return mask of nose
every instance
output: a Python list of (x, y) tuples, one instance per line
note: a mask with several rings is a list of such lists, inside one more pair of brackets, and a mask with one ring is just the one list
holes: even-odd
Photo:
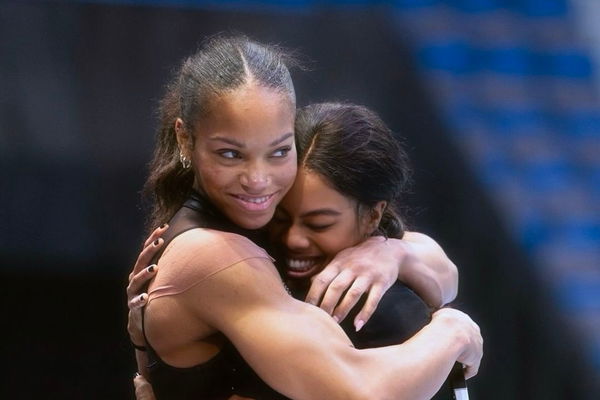
[(310, 242), (307, 237), (303, 232), (301, 228), (296, 225), (297, 224), (292, 223), (287, 230), (282, 234), (283, 243), (287, 248), (288, 250), (295, 251), (304, 250), (310, 246)]
[(270, 171), (259, 162), (255, 162), (247, 166), (248, 167), (240, 174), (240, 184), (245, 191), (250, 194), (262, 194), (270, 186), (271, 182)]

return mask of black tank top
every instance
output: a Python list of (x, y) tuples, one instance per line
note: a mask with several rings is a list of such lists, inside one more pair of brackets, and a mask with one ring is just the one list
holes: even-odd
[[(213, 400), (223, 400), (235, 395), (257, 399), (268, 399), (283, 400), (287, 398), (272, 389), (261, 380), (240, 355), (231, 342), (221, 334), (216, 334), (214, 339), (224, 343), (219, 353), (206, 362), (192, 367), (180, 368), (169, 365), (161, 359), (146, 339), (148, 351), (148, 368), (150, 378), (157, 400), (196, 400), (200, 399)], [(195, 228), (209, 228), (239, 234), (247, 237), (259, 245), (265, 243), (263, 231), (247, 231), (234, 225), (198, 193), (193, 192), (180, 209), (169, 222), (169, 227), (163, 236), (164, 242), (160, 252), (154, 257), (153, 262), (156, 263), (169, 242), (182, 233)]]

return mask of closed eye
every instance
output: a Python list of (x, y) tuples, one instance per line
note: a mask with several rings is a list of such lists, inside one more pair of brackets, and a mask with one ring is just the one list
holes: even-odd
[(312, 230), (317, 232), (321, 232), (326, 230), (334, 225), (334, 223), (330, 223), (332, 224), (321, 225), (311, 224), (305, 224), (308, 228)]

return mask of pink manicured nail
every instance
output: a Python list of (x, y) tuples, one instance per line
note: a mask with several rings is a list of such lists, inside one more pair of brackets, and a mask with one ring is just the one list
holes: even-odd
[(357, 333), (364, 325), (365, 324), (364, 321), (360, 320), (359, 320), (355, 322), (355, 327)]

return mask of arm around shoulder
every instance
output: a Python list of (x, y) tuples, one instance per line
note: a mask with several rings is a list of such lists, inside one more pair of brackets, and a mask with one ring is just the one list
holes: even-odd
[(252, 258), (240, 262), (212, 276), (193, 290), (195, 313), (205, 323), (226, 335), (261, 378), (275, 389), (293, 399), (357, 399), (398, 398), (424, 399), (432, 396), (444, 381), (454, 362), (461, 357), (467, 347), (464, 330), (472, 321), (455, 321), (449, 317), (436, 319), (405, 344), (376, 349), (356, 350), (343, 331), (326, 312), (316, 307), (296, 300), (287, 294), (273, 265), (264, 258)]

